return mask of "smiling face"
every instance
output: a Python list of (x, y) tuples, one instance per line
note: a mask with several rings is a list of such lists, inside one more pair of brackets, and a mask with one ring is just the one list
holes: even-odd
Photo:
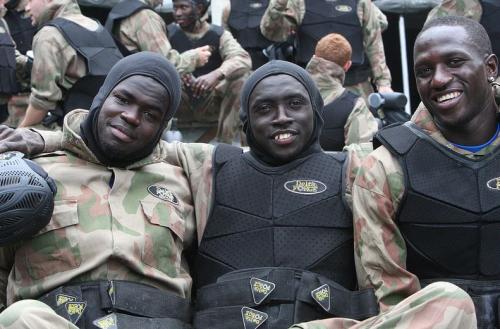
[(99, 113), (97, 126), (98, 130), (98, 138), (104, 152), (111, 155), (118, 160), (125, 160), (131, 157), (151, 142), (158, 134), (165, 116), (168, 111), (166, 107), (169, 102), (168, 92), (160, 83), (149, 77), (138, 75), (134, 75), (117, 84), (103, 103)]
[(305, 87), (298, 80), (288, 75), (282, 74), (267, 77), (260, 81), (253, 90), (249, 98), (249, 125), (255, 140), (263, 152), (282, 163), (293, 160), (304, 148), (308, 143), (312, 135), (314, 124), (314, 115), (310, 97)]
[(422, 101), (433, 116), (436, 123), (439, 127), (446, 129), (452, 129), (477, 120), (481, 120), (481, 113), (494, 105), (492, 90), (487, 78), (491, 76), (496, 77), (497, 63), (495, 55), (482, 54), (469, 38), (465, 29), (460, 26), (434, 26), (423, 32), (417, 39), (415, 43), (415, 62), (414, 67), (417, 86)]

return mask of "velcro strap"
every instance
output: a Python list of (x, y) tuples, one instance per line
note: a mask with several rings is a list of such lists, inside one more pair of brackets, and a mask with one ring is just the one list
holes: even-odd
[(125, 314), (115, 313), (111, 313), (103, 317), (94, 320), (93, 323), (97, 328), (104, 329), (157, 329), (161, 328), (176, 329), (191, 329), (192, 326), (176, 319), (160, 318), (150, 318), (138, 317)]

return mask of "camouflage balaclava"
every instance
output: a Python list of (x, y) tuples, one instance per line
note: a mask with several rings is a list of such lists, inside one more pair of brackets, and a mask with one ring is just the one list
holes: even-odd
[[(87, 117), (81, 125), (81, 135), (85, 143), (102, 164), (118, 167), (125, 167), (128, 165), (148, 156), (154, 149), (158, 143), (168, 122), (175, 114), (179, 106), (181, 98), (181, 83), (180, 78), (174, 66), (163, 56), (152, 52), (144, 51), (125, 57), (119, 61), (112, 67), (98, 93), (94, 99)], [(122, 81), (134, 75), (140, 75), (152, 78), (163, 86), (167, 91), (169, 95), (169, 103), (164, 114), (159, 128), (154, 139), (153, 139), (139, 152), (125, 161), (120, 161), (109, 156), (102, 150), (97, 127), (97, 123), (101, 107), (114, 88)]]

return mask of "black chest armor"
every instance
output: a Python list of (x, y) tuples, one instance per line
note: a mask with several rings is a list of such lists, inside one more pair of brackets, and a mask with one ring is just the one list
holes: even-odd
[(8, 95), (17, 93), (20, 89), (16, 77), (15, 46), (13, 41), (7, 31), (7, 27), (2, 19), (0, 19), (0, 27), (3, 31), (0, 35), (0, 94), (6, 94)]
[(480, 22), (486, 30), (490, 38), (492, 45), (493, 53), (500, 57), (500, 22), (498, 19), (500, 16), (500, 2), (496, 0), (482, 0), (480, 1), (483, 13)]
[(25, 11), (16, 11), (15, 9), (11, 9), (6, 12), (4, 19), (9, 26), (10, 32), (12, 38), (15, 42), (17, 50), (24, 54), (28, 51), (32, 49), (32, 43), (34, 35), (36, 32), (36, 28), (31, 24), (31, 20), (29, 16), (25, 15)]
[(115, 35), (115, 28), (119, 23), (123, 19), (127, 18), (140, 11), (146, 9), (152, 10), (152, 8), (138, 0), (126, 0), (118, 3), (112, 8), (106, 20), (105, 25), (106, 30), (112, 35), (121, 53), (125, 56), (132, 54), (118, 39)]
[(324, 107), (323, 114), (324, 123), (320, 137), (320, 144), (323, 149), (327, 151), (341, 151), (345, 145), (344, 127), (348, 118), (352, 111), (355, 103), (359, 96), (347, 90), (345, 90), (339, 97)]
[(269, 0), (231, 0), (231, 10), (228, 20), (228, 24), (230, 31), (243, 48), (248, 51), (252, 59), (252, 65), (254, 70), (267, 62), (267, 58), (261, 51), (273, 43), (263, 36), (260, 30), (260, 23), (263, 15), (269, 4)]
[(168, 37), (173, 49), (175, 49), (180, 53), (192, 49), (207, 45), (211, 46), (212, 52), (208, 62), (202, 67), (196, 69), (192, 74), (196, 77), (207, 74), (219, 68), (223, 62), (219, 52), (220, 39), (224, 31), (223, 28), (212, 24), (210, 28), (203, 37), (197, 40), (190, 40), (181, 28), (176, 23), (172, 23), (167, 26), (167, 31)]
[(446, 278), (484, 280), (500, 278), (500, 183), (500, 153), (498, 149), (478, 162), (452, 152), (432, 139), (413, 124), (408, 123), (382, 130), (376, 138), (393, 153), (399, 157), (405, 174), (406, 193), (397, 216), (397, 222), (407, 244), (407, 269), (422, 279)]
[(57, 107), (63, 110), (63, 115), (74, 109), (79, 108), (88, 109), (92, 103), (93, 99), (97, 93), (111, 67), (123, 57), (118, 49), (111, 36), (105, 28), (100, 25), (97, 31), (91, 31), (71, 21), (61, 18), (57, 18), (45, 24), (56, 27), (59, 30), (71, 47), (75, 49), (77, 53), (85, 59), (87, 70), (87, 75), (79, 79), (65, 94), (62, 101)]
[(343, 35), (350, 43), (352, 48), (352, 61), (353, 65), (346, 75), (345, 85), (352, 85), (358, 82), (364, 81), (370, 75), (365, 73), (361, 78), (359, 71), (363, 68), (364, 73), (368, 64), (364, 53), (362, 28), (357, 15), (357, 10), (358, 0), (340, 0), (336, 1), (322, 0), (305, 0), (306, 11), (302, 23), (298, 28), (297, 51), (297, 62), (303, 65), (309, 61), (314, 53), (314, 50), (318, 41), (327, 34), (336, 33)]

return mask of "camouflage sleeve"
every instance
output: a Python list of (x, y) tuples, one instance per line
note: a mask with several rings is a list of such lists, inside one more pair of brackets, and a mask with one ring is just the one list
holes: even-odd
[(229, 31), (229, 29), (228, 22), (231, 9), (230, 4), (230, 2), (227, 2), (223, 9), (222, 14), (221, 22), (222, 26), (224, 29)]
[(418, 278), (405, 269), (406, 259), (406, 247), (402, 236), (394, 221), (401, 199), (404, 194), (404, 179), (402, 170), (396, 158), (384, 147), (379, 147), (364, 160), (358, 174), (355, 179), (352, 192), (353, 198), (354, 240), (356, 269), (360, 288), (374, 287), (382, 311), (385, 311), (420, 289)]
[(464, 16), (472, 19), (478, 21), (480, 20), (482, 13), (482, 8), (479, 0), (443, 0), (441, 4), (433, 8), (429, 13), (427, 17), (426, 23), (430, 20), (437, 17), (448, 16), (452, 15), (455, 16)]
[(162, 140), (163, 145), (167, 148), (165, 159), (168, 163), (182, 167), (189, 181), (192, 194), (195, 213), (198, 242), (200, 241), (208, 218), (211, 203), (212, 189), (212, 156), (215, 148), (210, 144), (194, 143), (167, 143)]
[(150, 51), (162, 54), (174, 65), (180, 74), (193, 72), (195, 70), (198, 58), (198, 51), (193, 49), (180, 54), (177, 50), (173, 49), (167, 37), (165, 21), (155, 12), (151, 10), (141, 10), (134, 15), (124, 20), (120, 25), (120, 29), (119, 38), (122, 42), (129, 50), (144, 51)]
[(356, 143), (371, 142), (374, 135), (378, 131), (378, 126), (377, 122), (375, 118), (368, 108), (363, 98), (359, 97), (356, 102), (354, 106), (353, 110), (349, 116), (344, 127), (345, 145), (355, 144)]
[(305, 13), (305, 4), (303, 0), (271, 0), (261, 20), (260, 28), (263, 35), (270, 40), (277, 42), (286, 41), (289, 35), (295, 32), (297, 28), (301, 23)]
[(358, 4), (357, 13), (361, 23), (363, 34), (363, 44), (365, 53), (371, 65), (373, 82), (377, 87), (386, 86), (391, 86), (391, 74), (387, 65), (385, 55), (380, 25), (379, 18), (370, 0), (360, 0)]
[(63, 95), (61, 88), (58, 86), (63, 85), (64, 75), (67, 69), (69, 62), (76, 53), (73, 48), (69, 46), (60, 33), (55, 27), (47, 26), (37, 32), (33, 40), (33, 52), (34, 56), (33, 65), (31, 73), (31, 87), (30, 104), (32, 104), (37, 108), (42, 109), (47, 111), (55, 108), (58, 101), (62, 99)]
[(384, 32), (388, 27), (388, 21), (386, 16), (372, 1), (371, 4), (376, 15), (381, 29), (381, 32)]
[(219, 69), (224, 75), (226, 78), (233, 79), (239, 78), (251, 70), (252, 63), (249, 54), (241, 46), (232, 35), (229, 31), (224, 31), (221, 37), (220, 42), (220, 47), (219, 51), (223, 61)]
[(9, 274), (11, 270), (14, 263), (15, 247), (11, 246), (0, 247), (0, 311), (4, 309), (7, 305), (7, 286)]
[(369, 143), (363, 143), (346, 145), (342, 151), (347, 152), (347, 162), (345, 184), (345, 192), (344, 196), (345, 200), (352, 211), (352, 188), (355, 178), (359, 171), (361, 167), (363, 159), (370, 154), (373, 150), (373, 146), (371, 142)]

